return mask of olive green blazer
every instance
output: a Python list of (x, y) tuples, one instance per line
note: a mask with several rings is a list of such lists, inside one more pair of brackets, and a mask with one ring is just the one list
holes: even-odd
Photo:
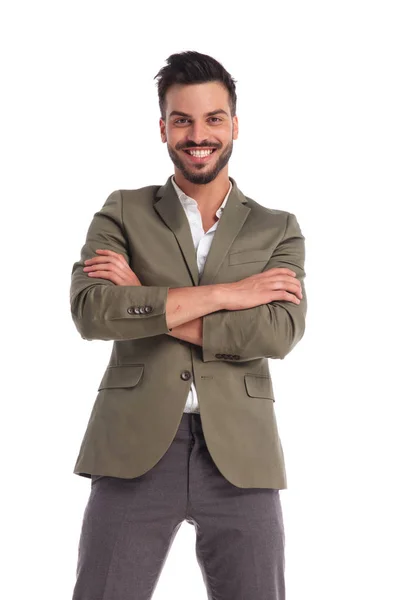
[[(208, 449), (221, 474), (235, 486), (285, 489), (287, 485), (284, 457), (274, 410), (275, 396), (268, 363), (269, 358), (283, 359), (304, 335), (307, 299), (304, 284), (305, 239), (294, 214), (264, 207), (242, 193), (231, 176), (232, 189), (219, 222), (201, 277), (198, 272), (196, 254), (187, 217), (169, 178), (163, 186), (152, 185), (132, 190), (114, 190), (91, 221), (79, 260), (72, 265), (70, 299), (72, 319), (81, 337), (86, 340), (112, 340), (113, 344), (108, 364), (99, 383), (97, 393), (73, 472), (86, 477), (96, 474), (133, 479), (149, 470), (161, 459), (173, 440), (182, 416), (191, 383), (195, 383), (204, 433)], [(166, 304), (168, 289), (182, 287), (233, 282), (273, 267), (287, 267), (295, 271), (302, 285), (303, 298), (299, 305), (286, 301), (276, 301), (243, 310), (219, 310), (203, 316), (203, 346), (192, 344), (167, 335)], [(90, 277), (83, 270), (85, 260), (94, 257), (98, 248), (107, 248), (123, 255), (143, 286), (119, 286), (105, 279)]]

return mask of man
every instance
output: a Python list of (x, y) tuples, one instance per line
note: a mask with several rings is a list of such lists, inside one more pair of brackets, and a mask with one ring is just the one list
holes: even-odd
[(174, 173), (163, 186), (152, 185), (132, 190), (115, 190), (92, 219), (79, 261), (73, 264), (70, 300), (73, 320), (83, 339), (114, 340), (110, 359), (101, 382), (73, 473), (91, 478), (91, 491), (82, 523), (74, 600), (150, 600), (175, 535), (184, 520), (195, 526), (197, 558), (210, 600), (282, 600), (285, 596), (284, 567), (284, 530), (279, 490), (287, 487), (283, 453), (274, 412), (274, 395), (267, 358), (284, 358), (304, 335), (306, 304), (304, 284), (304, 239), (294, 214), (266, 207), (245, 196), (228, 173), (228, 162), (238, 133), (235, 82), (222, 65), (210, 56), (194, 52), (173, 53), (157, 75), (160, 110), (160, 133), (174, 165)]

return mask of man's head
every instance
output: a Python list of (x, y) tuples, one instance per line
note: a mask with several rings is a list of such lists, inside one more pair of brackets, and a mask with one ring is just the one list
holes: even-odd
[[(222, 170), (226, 168), (233, 149), (233, 142), (238, 136), (238, 120), (236, 114), (236, 100), (235, 81), (219, 62), (207, 55), (192, 51), (188, 51), (172, 55), (167, 59), (167, 66), (163, 67), (156, 75), (161, 116), (160, 121), (160, 130), (162, 142), (167, 144), (169, 154), (176, 168), (180, 170), (185, 179), (196, 184), (205, 184), (213, 181)], [(201, 152), (201, 156), (191, 156), (188, 150)]]

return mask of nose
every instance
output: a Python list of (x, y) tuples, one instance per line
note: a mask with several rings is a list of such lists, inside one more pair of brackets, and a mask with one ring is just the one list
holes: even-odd
[(193, 142), (198, 145), (204, 144), (208, 142), (207, 138), (208, 130), (207, 125), (200, 121), (194, 121), (188, 131), (187, 139)]

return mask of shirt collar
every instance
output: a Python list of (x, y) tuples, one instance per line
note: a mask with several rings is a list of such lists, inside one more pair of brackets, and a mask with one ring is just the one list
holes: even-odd
[[(186, 194), (183, 191), (176, 183), (173, 175), (171, 180), (180, 201), (184, 207), (188, 205), (198, 206), (197, 202)], [(228, 192), (220, 206), (216, 212), (216, 215), (219, 219), (228, 199), (228, 197), (232, 189), (232, 183), (230, 180), (230, 186)]]

